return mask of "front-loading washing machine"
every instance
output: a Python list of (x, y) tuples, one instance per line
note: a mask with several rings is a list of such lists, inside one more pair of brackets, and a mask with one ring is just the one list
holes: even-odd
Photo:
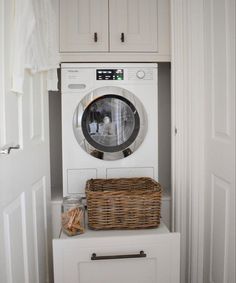
[(158, 104), (157, 77), (158, 65), (153, 63), (72, 63), (63, 63), (61, 67), (62, 97), (62, 140), (63, 162), (63, 195), (76, 194), (84, 194), (85, 183), (88, 179), (95, 178), (145, 177), (158, 178)]

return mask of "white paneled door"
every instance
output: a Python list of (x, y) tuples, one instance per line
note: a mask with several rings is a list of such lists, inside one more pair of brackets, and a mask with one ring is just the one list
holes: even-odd
[[(30, 75), (28, 72), (26, 74), (23, 94), (17, 94), (10, 91), (11, 78), (10, 62), (11, 36), (11, 26), (14, 7), (14, 1), (8, 1), (0, 0), (0, 112), (0, 226), (0, 283), (42, 283), (49, 282), (48, 244), (51, 244), (48, 240), (48, 223), (49, 211), (48, 207), (49, 193), (49, 158), (48, 125), (48, 96), (45, 83), (45, 74)], [(10, 147), (19, 147), (18, 150)]]
[(205, 221), (204, 274), (204, 282), (208, 283), (235, 283), (235, 0), (212, 0), (210, 1), (205, 1), (205, 15), (204, 19), (205, 25), (205, 77), (206, 91), (205, 95), (206, 119), (206, 177), (205, 200)]
[(174, 136), (172, 140), (173, 157), (172, 161), (173, 219), (174, 229), (181, 232), (181, 283), (235, 283), (235, 161), (235, 0), (171, 0), (172, 32), (172, 116)]

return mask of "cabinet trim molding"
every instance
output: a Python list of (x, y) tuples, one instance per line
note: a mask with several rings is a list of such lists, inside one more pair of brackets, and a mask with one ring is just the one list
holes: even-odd
[(104, 52), (98, 53), (70, 53), (62, 52), (64, 53), (60, 53), (60, 61), (63, 62), (170, 62), (171, 60), (171, 56), (167, 54), (165, 55), (161, 55), (157, 53), (133, 53), (135, 52), (129, 53), (114, 53), (112, 52), (108, 53)]

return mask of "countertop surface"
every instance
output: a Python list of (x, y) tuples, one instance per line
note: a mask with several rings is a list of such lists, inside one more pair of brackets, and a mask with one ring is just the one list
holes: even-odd
[(91, 238), (118, 237), (127, 237), (140, 236), (164, 234), (170, 233), (170, 232), (164, 223), (160, 223), (159, 227), (158, 228), (146, 229), (124, 230), (103, 230), (97, 231), (91, 230), (87, 228), (86, 229), (84, 234), (82, 234), (70, 237), (68, 236), (63, 232), (61, 232), (58, 238), (59, 239), (69, 239), (73, 240), (76, 239)]

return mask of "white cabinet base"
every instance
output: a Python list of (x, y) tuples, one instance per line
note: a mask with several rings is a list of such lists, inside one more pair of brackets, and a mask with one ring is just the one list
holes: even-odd
[[(54, 283), (121, 283), (179, 283), (179, 267), (180, 235), (177, 233), (170, 233), (164, 224), (161, 224), (159, 228), (155, 229), (138, 230), (96, 231), (87, 230), (85, 234), (73, 237), (68, 237), (62, 234), (60, 239), (53, 239), (54, 278)], [(107, 259), (105, 258), (97, 260), (91, 260), (94, 253), (99, 257), (131, 255), (131, 258)], [(133, 255), (138, 255), (140, 251), (144, 251), (145, 257), (133, 257)]]

